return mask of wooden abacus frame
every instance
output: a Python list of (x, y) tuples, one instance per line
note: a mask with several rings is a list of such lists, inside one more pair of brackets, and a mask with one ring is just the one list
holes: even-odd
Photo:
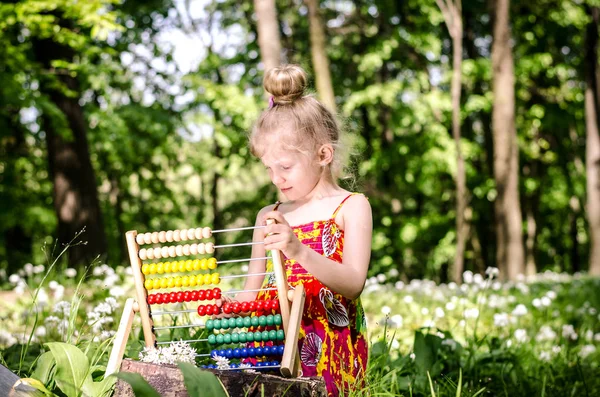
[[(211, 231), (209, 227), (144, 233), (139, 234), (134, 230), (126, 233), (126, 239), (135, 286), (136, 299), (131, 298), (127, 299), (114, 341), (106, 371), (106, 376), (117, 372), (120, 368), (135, 314), (139, 313), (141, 320), (145, 343), (147, 348), (156, 348), (157, 344), (147, 290), (145, 286), (145, 277), (142, 271), (143, 260), (194, 255), (214, 252), (214, 248), (222, 248), (258, 244), (254, 242), (216, 246), (212, 243), (199, 243), (146, 248), (139, 248), (144, 244), (158, 244), (210, 238), (214, 233), (256, 229), (262, 226), (255, 226)], [(305, 298), (304, 288), (301, 284), (290, 290), (288, 284), (282, 254), (276, 250), (272, 250), (271, 255), (264, 258), (248, 258), (239, 260), (223, 261), (221, 263), (272, 259), (282, 323), (285, 338), (284, 349), (280, 367), (281, 374), (286, 377), (298, 377), (300, 370), (300, 360), (297, 346), (301, 321)], [(248, 274), (243, 277), (250, 277), (254, 274)], [(266, 223), (273, 223), (272, 219)]]

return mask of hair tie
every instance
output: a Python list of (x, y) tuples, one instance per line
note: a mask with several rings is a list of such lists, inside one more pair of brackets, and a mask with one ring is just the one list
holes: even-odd
[(275, 105), (274, 101), (274, 97), (272, 95), (269, 100), (269, 105), (268, 109), (270, 109), (274, 107)]

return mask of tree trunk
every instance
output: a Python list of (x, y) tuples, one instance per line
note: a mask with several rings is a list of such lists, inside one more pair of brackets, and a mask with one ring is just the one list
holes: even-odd
[(456, 250), (452, 272), (452, 280), (457, 283), (461, 282), (464, 269), (464, 260), (466, 243), (469, 233), (469, 225), (465, 218), (468, 198), (467, 194), (465, 165), (460, 144), (461, 134), (461, 113), (462, 59), (463, 48), (462, 43), (463, 36), (462, 5), (461, 0), (436, 0), (442, 12), (449, 32), (452, 39), (453, 55), (453, 70), (451, 84), (452, 114), (452, 135), (455, 143), (457, 167), (456, 184)]
[[(68, 243), (85, 228), (85, 232), (80, 239), (88, 243), (75, 245), (68, 250), (69, 266), (88, 264), (99, 255), (105, 255), (107, 247), (106, 238), (98, 197), (95, 174), (92, 166), (88, 147), (86, 122), (82, 108), (79, 104), (79, 95), (67, 95), (59, 88), (54, 87), (52, 81), (44, 80), (40, 82), (40, 90), (49, 97), (65, 118), (66, 125), (57, 117), (52, 117), (47, 113), (43, 116), (48, 152), (49, 174), (54, 184), (53, 195), (54, 206), (58, 220), (57, 238), (60, 245)], [(36, 57), (46, 70), (59, 74), (50, 63), (55, 60), (66, 60), (71, 62), (75, 55), (71, 49), (50, 40), (43, 40), (33, 43)], [(57, 78), (69, 91), (79, 94), (79, 85), (77, 79), (64, 72)]]
[(317, 91), (322, 102), (328, 109), (335, 113), (336, 109), (335, 98), (331, 80), (331, 76), (329, 68), (329, 61), (326, 52), (326, 39), (321, 18), (319, 12), (319, 0), (306, 0), (305, 2), (308, 8), (310, 31), (310, 38), (312, 59), (315, 76)]
[(513, 280), (519, 275), (524, 273), (524, 251), (522, 233), (522, 218), (519, 195), (518, 154), (517, 138), (515, 124), (514, 68), (512, 50), (510, 45), (511, 35), (509, 24), (509, 14), (510, 0), (496, 0), (496, 4), (493, 34), (492, 58), (494, 102), (493, 106), (492, 123), (494, 146), (494, 176), (496, 184), (497, 194), (495, 205), (497, 244), (496, 258), (501, 278)]
[(258, 41), (261, 57), (264, 67), (264, 72), (280, 65), (281, 59), (281, 46), (276, 7), (275, 0), (254, 0), (255, 11), (257, 18), (257, 23)]
[(600, 137), (598, 113), (599, 106), (597, 79), (598, 68), (597, 55), (599, 17), (600, 11), (597, 7), (586, 7), (591, 19), (586, 32), (585, 57), (585, 77), (586, 81), (585, 100), (586, 128), (586, 176), (587, 198), (587, 209), (590, 239), (590, 255), (589, 272), (593, 275), (600, 275)]

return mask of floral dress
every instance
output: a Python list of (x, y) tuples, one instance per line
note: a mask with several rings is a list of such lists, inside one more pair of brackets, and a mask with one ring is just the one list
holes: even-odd
[[(288, 283), (292, 288), (301, 283), (305, 284), (306, 298), (298, 344), (301, 361), (302, 377), (323, 376), (330, 397), (345, 394), (351, 389), (362, 386), (368, 358), (368, 346), (366, 336), (366, 322), (364, 312), (359, 298), (352, 300), (348, 299), (326, 287), (294, 260), (286, 258), (285, 263)], [(292, 227), (293, 231), (303, 244), (334, 261), (341, 263), (343, 254), (344, 233), (335, 222), (335, 218), (344, 203), (352, 194), (344, 199), (334, 212), (330, 219), (312, 222)], [(275, 299), (276, 291), (260, 291), (258, 299)], [(273, 274), (263, 282), (263, 288), (271, 288), (275, 286), (275, 278)], [(270, 261), (267, 265), (267, 272), (273, 271)]]

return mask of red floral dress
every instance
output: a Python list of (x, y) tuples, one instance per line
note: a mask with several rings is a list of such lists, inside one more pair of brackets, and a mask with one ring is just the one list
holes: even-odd
[[(366, 336), (366, 322), (364, 312), (359, 298), (350, 300), (331, 290), (325, 286), (293, 259), (286, 259), (285, 264), (288, 282), (291, 288), (303, 282), (306, 292), (306, 298), (299, 339), (299, 349), (301, 360), (302, 376), (323, 376), (330, 396), (337, 396), (357, 387), (362, 387), (368, 358), (368, 346)], [(343, 254), (344, 234), (335, 221), (336, 215), (351, 194), (343, 200), (328, 220), (318, 221), (292, 227), (293, 231), (303, 244), (334, 261), (341, 263)], [(258, 299), (275, 299), (276, 291), (260, 291)], [(275, 277), (271, 276), (264, 281), (263, 288), (275, 287)], [(266, 271), (272, 271), (272, 263), (268, 262)]]

